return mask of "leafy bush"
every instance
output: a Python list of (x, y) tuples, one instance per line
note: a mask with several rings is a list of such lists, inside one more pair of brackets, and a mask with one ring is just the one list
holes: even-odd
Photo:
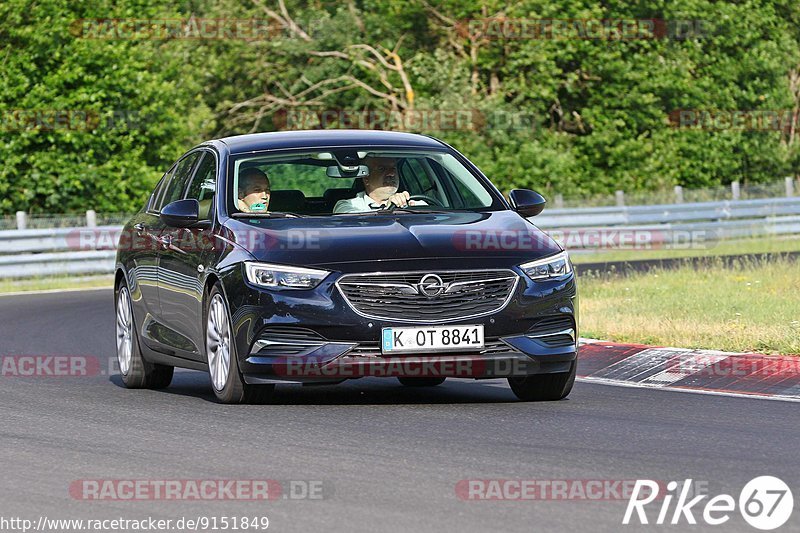
[[(791, 110), (800, 108), (799, 66), (799, 13), (792, 2), (757, 0), (733, 4), (699, 0), (659, 1), (650, 3), (528, 0), (508, 6), (506, 2), (469, 0), (415, 1), (401, 4), (371, 0), (314, 3), (288, 2), (284, 11), (266, 0), (245, 4), (231, 0), (199, 0), (182, 9), (160, 0), (90, 1), (78, 4), (62, 0), (8, 0), (0, 5), (0, 50), (4, 58), (0, 83), (0, 212), (68, 212), (88, 209), (117, 212), (137, 210), (158, 176), (183, 152), (206, 138), (286, 127), (286, 113), (342, 110), (353, 117), (375, 112), (402, 117), (418, 111), (468, 110), (481, 119), (462, 127), (421, 128), (404, 121), (398, 125), (442, 138), (472, 158), (501, 188), (530, 187), (569, 196), (654, 190), (680, 185), (688, 188), (775, 180), (797, 172), (799, 157), (797, 135), (784, 131), (675, 129), (667, 117), (679, 110)], [(685, 39), (491, 39), (470, 34), (468, 21), (490, 17), (517, 19), (650, 19), (699, 21), (701, 33)], [(187, 19), (191, 17), (264, 20), (270, 24), (267, 39), (89, 39), (81, 33), (81, 19)], [(13, 112), (34, 114), (49, 110), (65, 110), (90, 117), (74, 128), (21, 126)]]

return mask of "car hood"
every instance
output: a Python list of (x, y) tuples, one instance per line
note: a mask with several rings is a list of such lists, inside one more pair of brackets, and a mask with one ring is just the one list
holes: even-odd
[(475, 265), (513, 266), (522, 262), (558, 253), (562, 248), (530, 222), (513, 211), (459, 212), (436, 214), (401, 213), (393, 215), (375, 214), (298, 218), (263, 218), (229, 219), (225, 225), (230, 237), (247, 250), (259, 261), (352, 271), (352, 265), (367, 262), (399, 262), (410, 264), (434, 260), (463, 268)]

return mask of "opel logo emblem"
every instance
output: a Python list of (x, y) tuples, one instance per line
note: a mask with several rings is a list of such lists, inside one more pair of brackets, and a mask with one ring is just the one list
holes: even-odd
[(442, 294), (447, 287), (439, 276), (434, 274), (426, 274), (417, 285), (417, 289), (419, 293), (429, 298), (432, 298)]

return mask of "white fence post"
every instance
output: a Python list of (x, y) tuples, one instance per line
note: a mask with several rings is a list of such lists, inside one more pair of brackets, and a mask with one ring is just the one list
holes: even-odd
[(561, 194), (556, 194), (554, 200), (556, 209), (557, 208), (563, 208), (564, 204), (563, 195)]
[(16, 211), (16, 222), (18, 230), (25, 230), (27, 227), (27, 217), (25, 211)]
[(684, 202), (682, 186), (678, 185), (677, 184), (674, 188), (675, 200), (676, 203), (680, 204)]
[(620, 190), (617, 190), (615, 194), (616, 200), (616, 205), (619, 207), (623, 207), (625, 204), (624, 195), (624, 191)]
[(794, 195), (794, 182), (793, 177), (790, 176), (785, 178), (785, 193), (786, 197), (793, 197)]
[(739, 200), (740, 198), (740, 184), (738, 180), (732, 182), (731, 185), (732, 199), (735, 200)]
[(93, 228), (97, 226), (96, 217), (96, 212), (93, 210), (87, 210), (86, 213), (86, 226), (90, 228)]

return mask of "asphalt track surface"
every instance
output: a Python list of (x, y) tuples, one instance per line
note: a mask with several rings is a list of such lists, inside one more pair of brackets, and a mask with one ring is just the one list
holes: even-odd
[[(171, 518), (207, 516), (268, 516), (273, 531), (620, 531), (626, 501), (465, 501), (456, 496), (456, 483), (469, 479), (611, 480), (701, 480), (712, 494), (738, 494), (745, 482), (759, 475), (776, 475), (794, 489), (795, 507), (800, 507), (799, 408), (793, 403), (577, 383), (569, 399), (554, 403), (520, 403), (502, 382), (449, 381), (438, 388), (419, 390), (403, 388), (393, 379), (368, 378), (326, 387), (279, 386), (274, 404), (259, 406), (224, 406), (214, 402), (206, 374), (181, 370), (165, 391), (125, 390), (117, 374), (82, 377), (2, 377), (0, 391), (1, 516), (28, 518)], [(94, 291), (0, 297), (0, 355), (90, 355), (104, 360), (115, 355), (112, 291)], [(232, 501), (86, 501), (70, 496), (69, 484), (82, 479), (256, 479), (323, 481), (323, 500)], [(725, 526), (690, 528), (695, 531), (755, 531), (736, 513)], [(681, 526), (627, 526), (625, 531), (687, 530), (685, 521)], [(800, 512), (797, 508), (782, 531), (800, 531)]]

